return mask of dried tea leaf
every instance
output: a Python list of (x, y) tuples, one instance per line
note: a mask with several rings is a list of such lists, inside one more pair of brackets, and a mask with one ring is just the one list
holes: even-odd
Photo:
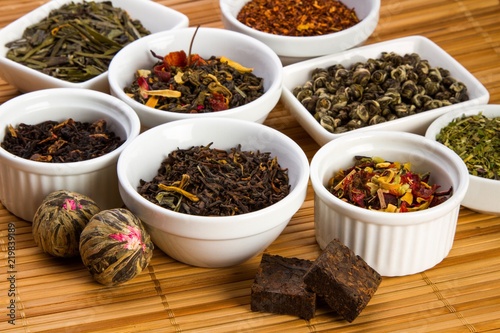
[(255, 211), (269, 206), (281, 200), (289, 193), (290, 187), (287, 170), (280, 167), (277, 158), (268, 153), (241, 150), (241, 145), (227, 150), (211, 148), (211, 144), (205, 146), (196, 146), (186, 149), (178, 149), (170, 153), (162, 163), (156, 176), (150, 181), (141, 180), (138, 192), (144, 197), (150, 201), (165, 208), (191, 215), (206, 216), (226, 216), (237, 215)]
[(5, 45), (8, 49), (6, 57), (11, 60), (56, 78), (71, 82), (84, 82), (101, 74), (107, 70), (112, 57), (122, 48), (129, 43), (151, 33), (139, 21), (131, 19), (126, 11), (112, 5), (110, 1), (96, 2), (85, 2), (79, 3), (71, 2), (51, 11), (48, 16), (37, 23), (25, 29), (21, 38), (10, 42)]
[(463, 159), (471, 175), (477, 176), (489, 179), (500, 180), (500, 117), (488, 118), (481, 113), (470, 116), (463, 115), (455, 119), (442, 129), (436, 137), (436, 140), (454, 151)]

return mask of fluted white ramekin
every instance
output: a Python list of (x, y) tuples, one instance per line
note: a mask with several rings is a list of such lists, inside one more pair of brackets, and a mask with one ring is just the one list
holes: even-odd
[(0, 139), (3, 143), (8, 124), (14, 127), (21, 123), (36, 124), (46, 121), (62, 121), (69, 118), (83, 122), (93, 122), (99, 119), (105, 119), (109, 129), (126, 141), (113, 151), (97, 158), (79, 162), (63, 163), (51, 163), (34, 161), (17, 156), (0, 147), (0, 202), (14, 215), (31, 222), (35, 212), (45, 196), (55, 190), (67, 190), (82, 193), (94, 199), (101, 209), (121, 207), (123, 203), (119, 194), (116, 167), (118, 158), (123, 149), (140, 133), (140, 121), (133, 109), (119, 100), (107, 94), (91, 90), (68, 88), (54, 88), (24, 94), (6, 102), (0, 106)]
[[(468, 187), (469, 181), (467, 168), (458, 155), (444, 146), (422, 136), (403, 132), (371, 131), (360, 133), (351, 133), (330, 142), (323, 146), (313, 157), (310, 167), (310, 176), (315, 195), (315, 231), (318, 244), (323, 249), (334, 237), (343, 242), (383, 276), (401, 276), (421, 272), (434, 266), (440, 262), (448, 255), (453, 243), (460, 206)], [(443, 191), (452, 186), (453, 193), (448, 200), (434, 207), (421, 211), (402, 213), (381, 212), (355, 206), (332, 195), (325, 186), (336, 171), (352, 166), (356, 155), (373, 157), (377, 156), (389, 161), (410, 162), (412, 166), (412, 171), (419, 173), (431, 172), (430, 183), (440, 185)]]

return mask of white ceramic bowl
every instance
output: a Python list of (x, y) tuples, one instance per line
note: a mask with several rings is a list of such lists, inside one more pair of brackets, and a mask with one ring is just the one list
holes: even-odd
[[(469, 174), (469, 188), (462, 202), (462, 205), (472, 210), (486, 214), (500, 215), (500, 209), (498, 196), (500, 192), (500, 180), (487, 179)], [(461, 115), (469, 116), (476, 115), (480, 113), (489, 118), (500, 117), (500, 105), (494, 104), (484, 105), (475, 106), (464, 109), (460, 109), (454, 110), (445, 114), (433, 121), (427, 130), (425, 136), (431, 140), (435, 140), (440, 131), (455, 119), (463, 117)]]
[[(309, 176), (309, 165), (305, 154), (295, 142), (280, 132), (264, 125), (235, 119), (218, 118), (181, 120), (160, 125), (148, 130), (137, 137), (124, 151), (118, 160), (118, 174), (121, 194), (125, 205), (143, 221), (150, 232), (153, 242), (162, 250), (172, 258), (191, 265), (205, 267), (224, 267), (239, 264), (255, 256), (271, 244), (280, 234), (305, 200)], [(170, 152), (179, 148), (186, 149), (192, 146), (206, 145), (213, 141), (212, 148), (229, 149), (241, 143), (241, 150), (270, 152), (272, 156), (276, 156), (281, 167), (287, 168), (291, 187), (290, 193), (280, 201), (261, 210), (234, 216), (215, 217), (195, 216), (172, 211), (152, 203), (140, 195), (137, 191), (140, 179), (150, 180), (155, 176), (160, 165)]]
[[(321, 147), (311, 160), (310, 175), (315, 195), (315, 231), (318, 244), (323, 249), (332, 239), (337, 238), (349, 247), (383, 276), (399, 276), (417, 273), (433, 267), (446, 257), (452, 246), (461, 202), (467, 190), (469, 180), (466, 166), (459, 156), (441, 144), (412, 133), (380, 131), (372, 131), (348, 134)], [(377, 156), (388, 160), (411, 163), (413, 172), (422, 173), (431, 172), (430, 183), (440, 185), (443, 191), (453, 186), (453, 194), (445, 202), (425, 210), (405, 213), (392, 213), (369, 210), (343, 201), (331, 194), (325, 186), (333, 175), (340, 170), (352, 166), (356, 155), (373, 157)]]
[(314, 59), (284, 67), (284, 80), (282, 98), (284, 105), (297, 119), (300, 124), (319, 145), (323, 145), (328, 142), (344, 135), (346, 133), (335, 134), (325, 129), (297, 99), (292, 92), (295, 87), (304, 85), (310, 78), (312, 71), (317, 68), (325, 68), (337, 64), (341, 64), (347, 68), (357, 62), (365, 62), (370, 58), (379, 58), (382, 52), (394, 52), (400, 55), (411, 53), (417, 53), (423, 59), (427, 59), (432, 67), (441, 67), (450, 71), (450, 75), (467, 86), (469, 97), (467, 101), (401, 118), (353, 130), (355, 133), (374, 130), (386, 130), (410, 132), (423, 135), (432, 121), (438, 117), (455, 109), (469, 107), (473, 105), (486, 104), (489, 99), (489, 93), (483, 85), (457, 61), (429, 39), (419, 36), (411, 36), (398, 39), (377, 43)]
[(14, 127), (21, 123), (36, 124), (49, 120), (62, 121), (72, 117), (75, 121), (90, 122), (105, 118), (109, 129), (126, 141), (114, 151), (99, 157), (85, 161), (68, 163), (48, 163), (29, 160), (14, 155), (0, 147), (0, 201), (14, 215), (31, 222), (36, 210), (46, 196), (53, 191), (64, 189), (81, 193), (89, 196), (103, 209), (119, 207), (123, 204), (118, 191), (118, 182), (116, 168), (118, 157), (125, 147), (140, 133), (140, 122), (134, 111), (127, 105), (115, 98), (106, 94), (91, 90), (71, 88), (54, 88), (27, 93), (10, 100), (0, 106), (0, 141), (4, 139), (8, 124)]
[(224, 56), (246, 67), (252, 67), (255, 75), (264, 79), (264, 87), (265, 93), (257, 99), (245, 105), (223, 111), (199, 114), (190, 114), (159, 110), (144, 105), (134, 100), (125, 94), (124, 89), (133, 82), (135, 72), (140, 69), (149, 69), (159, 60), (152, 57), (150, 49), (158, 55), (164, 56), (171, 52), (183, 50), (187, 53), (196, 28), (190, 28), (161, 32), (140, 39), (128, 45), (117, 54), (112, 61), (109, 68), (109, 80), (111, 94), (126, 102), (138, 113), (142, 125), (149, 128), (168, 122), (182, 119), (211, 118), (215, 117), (234, 118), (263, 123), (280, 98), (282, 85), (282, 67), (278, 58), (271, 49), (264, 44), (250, 37), (234, 32), (221, 29), (200, 27), (197, 33), (193, 45), (192, 54), (198, 54), (205, 59), (214, 56)]
[[(59, 8), (63, 5), (72, 2), (72, 0), (53, 0), (47, 2), (39, 7), (1, 29), (0, 30), (0, 76), (8, 82), (22, 92), (26, 92), (49, 88), (85, 88), (105, 92), (109, 92), (109, 87), (107, 77), (107, 72), (84, 82), (78, 83), (70, 82), (47, 75), (11, 60), (6, 57), (8, 49), (5, 44), (14, 40), (21, 38), (23, 33), (26, 28), (45, 19), (52, 10)], [(126, 10), (132, 19), (136, 19), (140, 20), (144, 27), (153, 33), (161, 31), (187, 27), (189, 23), (188, 17), (179, 12), (155, 2), (150, 1), (111, 0), (113, 6)], [(83, 2), (83, 0), (74, 0), (75, 3)], [(94, 0), (97, 2), (101, 2), (105, 0)]]
[(237, 20), (237, 16), (243, 6), (250, 0), (219, 0), (223, 25), (227, 29), (243, 33), (263, 42), (274, 50), (280, 57), (284, 65), (286, 65), (311, 58), (339, 52), (346, 50), (361, 44), (371, 35), (377, 26), (379, 18), (380, 4), (380, 0), (347, 0), (341, 1), (349, 8), (354, 8), (360, 21), (359, 23), (352, 27), (339, 32), (318, 36), (304, 37), (286, 36), (282, 36), (264, 32), (252, 28)]

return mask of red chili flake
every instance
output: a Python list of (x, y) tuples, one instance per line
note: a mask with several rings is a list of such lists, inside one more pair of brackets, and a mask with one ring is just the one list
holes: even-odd
[(312, 36), (323, 35), (340, 31), (353, 26), (360, 21), (354, 9), (350, 9), (340, 1), (320, 0), (297, 0), (293, 1), (273, 0), (251, 0), (245, 4), (237, 15), (237, 19), (244, 24), (250, 27), (264, 32), (278, 35), (293, 36)]

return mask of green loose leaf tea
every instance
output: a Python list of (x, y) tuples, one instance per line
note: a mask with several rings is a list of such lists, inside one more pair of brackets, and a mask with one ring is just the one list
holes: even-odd
[(131, 19), (127, 12), (120, 8), (113, 7), (111, 1), (97, 2), (85, 2), (79, 3), (72, 2), (52, 11), (45, 19), (25, 29), (22, 38), (10, 42), (5, 45), (9, 50), (5, 56), (11, 60), (56, 78), (71, 82), (84, 82), (101, 74), (106, 71), (114, 55), (126, 45), (135, 40), (151, 33), (137, 20)]
[(170, 153), (162, 163), (157, 175), (150, 181), (141, 180), (137, 191), (148, 200), (158, 205), (171, 210), (192, 215), (205, 216), (231, 216), (260, 210), (281, 200), (288, 195), (290, 188), (287, 170), (281, 168), (276, 157), (271, 157), (270, 153), (262, 153), (258, 151), (242, 151), (240, 145), (229, 150), (213, 149), (210, 144), (206, 146), (195, 146), (188, 149), (178, 149)]
[(461, 157), (465, 163), (471, 175), (477, 176), (489, 179), (500, 180), (500, 117), (489, 118), (480, 113), (478, 115), (468, 116), (463, 116), (455, 119), (445, 127), (441, 129), (440, 133), (436, 136), (436, 140), (451, 149)]

